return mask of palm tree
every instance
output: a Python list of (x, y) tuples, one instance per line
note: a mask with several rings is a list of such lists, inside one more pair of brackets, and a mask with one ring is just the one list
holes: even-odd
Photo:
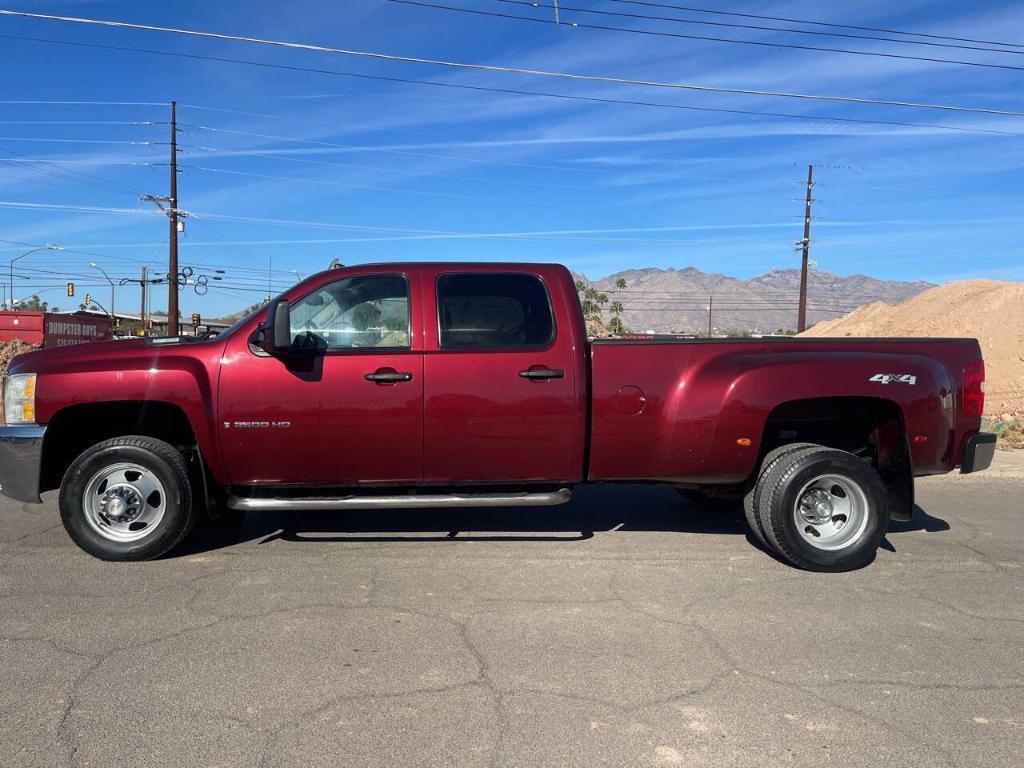
[[(609, 330), (617, 334), (622, 334), (624, 331), (624, 325), (621, 318), (623, 306), (620, 300), (613, 300), (609, 307), (612, 317), (608, 326)], [(627, 284), (624, 278), (618, 278), (615, 282), (615, 290), (620, 291), (625, 289)]]
[(588, 318), (600, 317), (601, 311), (601, 295), (593, 286), (589, 286), (584, 289), (583, 294), (582, 304), (584, 316)]

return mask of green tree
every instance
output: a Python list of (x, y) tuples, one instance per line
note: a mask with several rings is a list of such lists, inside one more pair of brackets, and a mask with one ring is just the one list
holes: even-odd
[[(613, 300), (610, 305), (609, 309), (612, 317), (608, 325), (609, 330), (613, 333), (622, 334), (625, 330), (621, 315), (624, 310), (622, 302), (618, 300)], [(620, 291), (624, 290), (628, 284), (622, 277), (615, 280), (615, 290)]]
[(583, 279), (577, 279), (575, 283), (577, 291), (580, 295), (580, 301), (583, 314), (586, 319), (593, 319), (603, 322), (603, 310), (605, 305), (609, 303), (609, 298), (607, 294), (598, 290), (593, 286), (587, 284)]
[(601, 318), (600, 293), (592, 286), (588, 286), (584, 288), (582, 295), (582, 305), (584, 317), (589, 318)]
[(25, 311), (47, 311), (48, 306), (46, 301), (40, 301), (38, 296), (34, 295), (28, 298), (18, 301), (15, 305), (15, 309), (19, 309)]

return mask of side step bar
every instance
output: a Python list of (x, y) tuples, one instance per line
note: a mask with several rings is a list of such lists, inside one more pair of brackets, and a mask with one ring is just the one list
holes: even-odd
[(399, 509), (457, 507), (504, 507), (517, 506), (532, 507), (564, 504), (571, 499), (571, 489), (565, 488), (553, 492), (531, 493), (416, 494), (384, 496), (362, 495), (351, 495), (335, 497), (265, 497), (231, 496), (227, 502), (228, 507), (235, 510), (254, 511), (360, 509)]

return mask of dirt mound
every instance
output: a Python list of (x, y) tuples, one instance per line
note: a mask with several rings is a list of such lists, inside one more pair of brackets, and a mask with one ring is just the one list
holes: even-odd
[(1024, 283), (984, 280), (948, 283), (925, 291), (902, 304), (894, 306), (881, 302), (866, 305), (841, 318), (819, 323), (801, 335), (834, 337), (853, 336), (975, 337), (979, 340), (986, 362), (986, 412), (996, 419), (1020, 423), (1024, 418)]
[(39, 348), (39, 345), (33, 345), (20, 340), (8, 342), (0, 342), (0, 376), (5, 373), (11, 360), (16, 356)]

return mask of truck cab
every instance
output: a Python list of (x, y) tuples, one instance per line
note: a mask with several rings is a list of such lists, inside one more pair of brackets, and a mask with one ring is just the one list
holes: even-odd
[(274, 314), (288, 308), (286, 348), (271, 348), (258, 319), (226, 339), (218, 388), (218, 424), (225, 472), (233, 485), (420, 485), (526, 483), (574, 483), (583, 479), (582, 437), (586, 410), (585, 337), (574, 286), (570, 292), (561, 267), (540, 265), (524, 271), (499, 265), (475, 265), (471, 271), (444, 265), (363, 266), (321, 276), (298, 296), (282, 298), (271, 307)]

